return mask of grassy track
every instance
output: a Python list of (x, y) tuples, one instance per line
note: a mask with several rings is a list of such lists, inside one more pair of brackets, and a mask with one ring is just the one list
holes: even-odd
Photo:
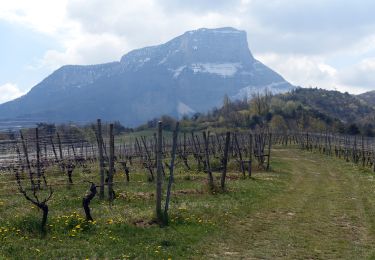
[[(96, 223), (87, 225), (82, 219), (81, 199), (87, 187), (81, 184), (83, 179), (94, 178), (77, 172), (74, 180), (78, 184), (68, 189), (63, 185), (57, 187), (51, 204), (47, 238), (40, 238), (37, 228), (40, 213), (18, 194), (6, 195), (17, 187), (10, 184), (1, 184), (10, 180), (9, 176), (0, 177), (0, 258), (37, 259), (68, 258), (151, 259), (222, 258), (235, 259), (273, 259), (277, 258), (292, 259), (358, 259), (375, 258), (375, 180), (370, 172), (358, 168), (339, 160), (330, 159), (317, 154), (291, 149), (275, 149), (272, 164), (273, 172), (256, 172), (253, 179), (240, 179), (238, 173), (229, 173), (228, 193), (209, 194), (206, 189), (205, 174), (177, 169), (170, 213), (172, 220), (171, 225), (166, 228), (144, 225), (152, 216), (154, 209), (153, 197), (154, 185), (146, 182), (144, 173), (140, 172), (132, 175), (132, 182), (128, 184), (116, 184), (115, 188), (119, 196), (112, 207), (96, 199), (92, 202), (93, 213)], [(64, 183), (65, 176), (54, 176), (53, 183)], [(117, 175), (115, 181), (120, 182), (125, 178), (121, 175)]]
[(358, 259), (375, 258), (375, 188), (374, 179), (372, 174), (339, 160), (335, 160), (315, 154), (293, 150), (277, 150), (277, 160), (287, 163), (286, 170), (291, 173), (290, 181), (284, 191), (264, 202), (261, 209), (251, 212), (244, 218), (234, 218), (233, 224), (226, 232), (232, 236), (211, 239), (207, 253), (211, 252), (210, 248), (216, 248), (210, 256), (227, 256), (227, 258), (259, 258), (273, 259), (277, 258), (302, 259)]

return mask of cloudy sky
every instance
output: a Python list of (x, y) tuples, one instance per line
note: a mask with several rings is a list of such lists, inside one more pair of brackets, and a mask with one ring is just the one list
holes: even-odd
[(186, 31), (204, 27), (209, 28), (230, 26), (247, 31), (249, 46), (255, 57), (278, 72), (293, 84), (305, 87), (318, 87), (358, 93), (375, 89), (375, 1), (371, 0), (191, 0), (35, 0), (0, 0), (0, 103), (10, 100), (23, 94), (60, 66), (67, 64), (92, 64), (119, 60), (121, 56), (132, 49), (162, 43)]

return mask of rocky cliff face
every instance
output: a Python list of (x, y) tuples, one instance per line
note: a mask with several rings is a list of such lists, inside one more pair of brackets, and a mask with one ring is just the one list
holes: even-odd
[(57, 70), (37, 85), (26, 95), (13, 101), (0, 105), (0, 119), (11, 118), (20, 118), (39, 121), (56, 122), (74, 121), (81, 122), (91, 121), (100, 117), (106, 120), (119, 120), (124, 124), (134, 126), (154, 117), (164, 114), (168, 114), (176, 117), (186, 113), (203, 112), (221, 104), (222, 99), (225, 94), (235, 98), (240, 98), (255, 91), (262, 91), (267, 88), (274, 92), (285, 92), (294, 88), (279, 75), (255, 59), (249, 49), (245, 32), (231, 28), (219, 28), (217, 29), (201, 29), (187, 32), (162, 45), (148, 47), (132, 51), (122, 57), (120, 62), (86, 66), (64, 66)]

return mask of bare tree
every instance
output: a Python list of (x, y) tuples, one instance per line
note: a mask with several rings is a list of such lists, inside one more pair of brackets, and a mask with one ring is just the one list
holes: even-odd
[(263, 117), (267, 115), (270, 111), (272, 95), (272, 92), (267, 89), (265, 89), (263, 93), (257, 92), (252, 94), (252, 98), (250, 101), (250, 108), (253, 113), (258, 116)]
[[(19, 190), (24, 196), (25, 198), (36, 206), (43, 211), (41, 226), (42, 233), (46, 231), (45, 227), (46, 227), (47, 220), (49, 209), (47, 203), (51, 198), (53, 193), (52, 187), (48, 186), (45, 174), (44, 173), (44, 168), (42, 171), (38, 154), (37, 157), (37, 168), (38, 175), (35, 175), (31, 167), (28, 152), (27, 146), (24, 137), (21, 131), (21, 138), (29, 176), (30, 184), (31, 187), (29, 191), (25, 189), (21, 181), (20, 172), (18, 168), (14, 168), (14, 171), (18, 186)], [(20, 166), (22, 163), (21, 154), (18, 146), (16, 143), (16, 148), (18, 156), (20, 161)], [(36, 142), (38, 142), (38, 132), (36, 129)], [(43, 200), (39, 197), (44, 195)], [(43, 185), (34, 185), (37, 184), (41, 184), (42, 181)], [(37, 149), (37, 154), (39, 151)]]

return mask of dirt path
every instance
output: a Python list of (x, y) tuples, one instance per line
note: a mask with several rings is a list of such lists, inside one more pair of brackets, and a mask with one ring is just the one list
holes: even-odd
[(243, 220), (233, 224), (220, 241), (210, 241), (215, 250), (212, 254), (208, 253), (211, 257), (238, 259), (273, 259), (277, 258), (290, 259), (358, 259), (375, 258), (375, 186), (371, 174), (360, 171), (355, 167), (340, 160), (329, 161), (327, 157), (297, 150), (279, 150), (275, 152), (276, 159), (283, 163), (291, 174), (291, 178), (286, 189), (282, 192), (266, 201), (260, 210), (251, 213)]

